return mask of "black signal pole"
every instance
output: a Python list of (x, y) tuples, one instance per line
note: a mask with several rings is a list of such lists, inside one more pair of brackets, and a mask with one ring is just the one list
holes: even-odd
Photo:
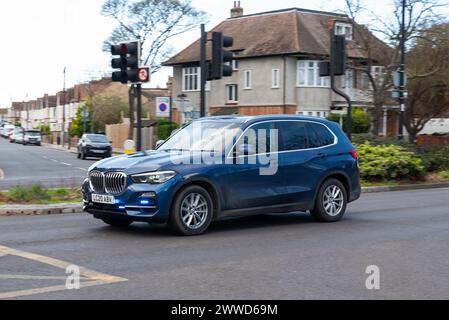
[[(352, 114), (352, 104), (351, 97), (343, 91), (338, 88), (336, 84), (335, 77), (336, 76), (335, 71), (335, 66), (337, 65), (337, 61), (334, 61), (337, 59), (337, 55), (335, 54), (337, 45), (337, 37), (335, 33), (335, 29), (333, 27), (331, 30), (331, 53), (330, 70), (331, 88), (336, 94), (341, 96), (346, 100), (348, 107), (347, 131), (347, 135), (350, 140), (352, 140), (353, 123)], [(345, 44), (342, 45), (345, 46)]]
[(136, 149), (138, 152), (142, 151), (142, 85), (143, 84), (139, 83), (136, 85), (137, 101), (137, 126)]
[(400, 85), (399, 92), (400, 114), (399, 127), (398, 136), (399, 140), (403, 140), (404, 138), (405, 111), (405, 93), (406, 89), (405, 82), (405, 56), (406, 46), (405, 48), (406, 40), (406, 32), (405, 28), (406, 12), (406, 0), (402, 0), (402, 12), (401, 33), (400, 48), (401, 52), (400, 63)]
[(207, 34), (205, 30), (205, 25), (201, 23), (201, 34), (200, 65), (201, 80), (200, 83), (200, 117), (202, 118), (206, 116), (206, 84), (207, 80), (206, 65), (206, 52), (207, 38)]

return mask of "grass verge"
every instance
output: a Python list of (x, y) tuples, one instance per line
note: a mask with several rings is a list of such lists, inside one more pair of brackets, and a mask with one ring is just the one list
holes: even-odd
[(13, 188), (7, 192), (0, 192), (0, 205), (14, 204), (12, 205), (21, 204), (47, 204), (70, 203), (82, 202), (82, 194), (81, 189), (46, 189), (37, 184), (30, 187), (24, 187), (18, 186)]

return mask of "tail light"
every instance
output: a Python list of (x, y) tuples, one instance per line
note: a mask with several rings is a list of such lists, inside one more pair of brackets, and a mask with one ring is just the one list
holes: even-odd
[(357, 150), (358, 149), (354, 149), (350, 151), (350, 155), (356, 160), (359, 160), (360, 158), (360, 156)]

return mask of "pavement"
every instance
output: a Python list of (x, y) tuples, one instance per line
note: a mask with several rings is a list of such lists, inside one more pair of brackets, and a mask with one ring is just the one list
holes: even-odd
[[(86, 214), (75, 214), (27, 217), (0, 217), (0, 298), (7, 299), (189, 299), (263, 299), (449, 299), (449, 208), (448, 204), (449, 188), (364, 194), (360, 200), (350, 205), (346, 216), (341, 222), (334, 224), (315, 223), (308, 214), (271, 215), (215, 222), (208, 233), (202, 236), (186, 238), (173, 236), (164, 226), (136, 224), (126, 229), (116, 229), (105, 225)], [(66, 290), (66, 268), (80, 266), (81, 290)], [(377, 266), (380, 272), (380, 290), (368, 290), (366, 286), (368, 266)]]
[(0, 190), (7, 190), (14, 186), (20, 185), (27, 186), (34, 184), (39, 184), (48, 188), (57, 188), (61, 187), (70, 188), (80, 187), (87, 174), (88, 168), (93, 164), (101, 159), (93, 159), (83, 160), (77, 159), (76, 154), (65, 150), (47, 146), (38, 147), (36, 146), (25, 146), (17, 144), (12, 144), (7, 140), (0, 138)]

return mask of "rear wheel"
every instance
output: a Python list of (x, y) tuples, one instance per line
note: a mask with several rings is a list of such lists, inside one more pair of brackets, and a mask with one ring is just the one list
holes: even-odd
[(317, 197), (314, 210), (311, 211), (313, 218), (320, 222), (336, 222), (342, 219), (346, 211), (348, 198), (346, 189), (340, 181), (336, 179), (328, 179), (322, 186)]
[(190, 186), (179, 192), (174, 201), (170, 216), (169, 224), (172, 230), (178, 234), (186, 236), (191, 236), (203, 234), (209, 227), (212, 221), (214, 208), (212, 199), (209, 193), (204, 188), (197, 186)]
[(121, 220), (109, 218), (107, 220), (106, 218), (101, 220), (106, 224), (114, 227), (123, 228), (130, 226), (133, 222), (131, 221), (125, 220)]

